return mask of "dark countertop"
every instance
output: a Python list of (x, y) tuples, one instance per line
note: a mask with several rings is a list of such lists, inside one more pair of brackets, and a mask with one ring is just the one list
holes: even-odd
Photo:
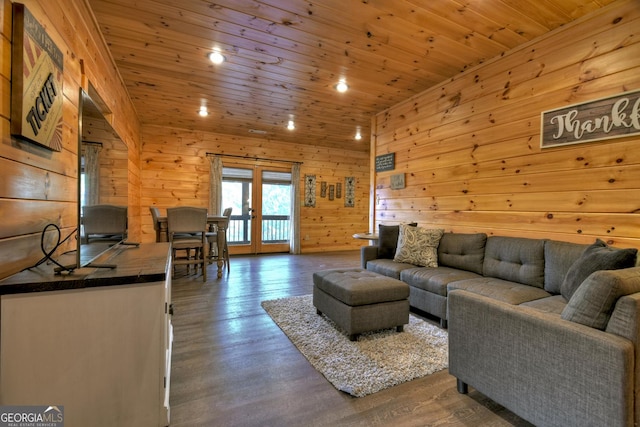
[[(109, 249), (92, 261), (88, 266), (74, 270), (70, 273), (54, 274), (55, 264), (48, 262), (36, 267), (28, 269), (0, 281), (0, 295), (65, 290), (164, 281), (169, 270), (168, 265), (170, 258), (169, 243), (145, 243), (138, 246), (117, 245)], [(115, 265), (115, 268), (97, 268), (96, 265)], [(56, 260), (65, 265), (64, 259)]]

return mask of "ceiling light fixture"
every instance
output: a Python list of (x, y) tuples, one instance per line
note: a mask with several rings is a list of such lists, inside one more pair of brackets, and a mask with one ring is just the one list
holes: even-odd
[(344, 78), (343, 78), (339, 80), (335, 87), (338, 92), (342, 93), (346, 92), (349, 88)]
[(293, 114), (289, 114), (289, 118), (287, 126), (287, 129), (291, 131), (295, 129), (294, 115)]
[(362, 139), (361, 130), (360, 126), (358, 126), (356, 130), (356, 133), (354, 138), (359, 141), (360, 140)]
[(217, 65), (221, 64), (226, 61), (226, 57), (217, 49), (213, 49), (215, 50), (207, 55), (211, 62)]
[(198, 113), (201, 117), (205, 117), (209, 115), (209, 113), (206, 106), (201, 106), (199, 110), (198, 109)]

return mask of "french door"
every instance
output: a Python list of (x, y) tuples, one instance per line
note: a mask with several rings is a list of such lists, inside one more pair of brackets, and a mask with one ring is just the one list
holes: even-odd
[(222, 208), (232, 207), (232, 211), (227, 235), (230, 254), (252, 254), (278, 252), (288, 252), (291, 226), (291, 167), (268, 164), (254, 164), (250, 165), (229, 163), (225, 163), (223, 169), (222, 194)]

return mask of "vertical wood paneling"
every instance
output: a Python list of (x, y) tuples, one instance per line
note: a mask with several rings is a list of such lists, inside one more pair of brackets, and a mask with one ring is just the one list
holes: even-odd
[[(396, 170), (375, 175), (375, 222), (380, 223), (418, 221), (420, 225), (441, 227), (453, 231), (550, 238), (587, 243), (598, 237), (618, 246), (640, 246), (640, 138), (633, 137), (542, 150), (539, 145), (541, 111), (640, 88), (640, 11), (637, 1), (621, 1), (609, 7), (466, 72), (377, 115), (372, 122), (375, 133), (373, 147), (374, 154), (395, 153)], [(390, 175), (406, 173), (406, 189), (390, 190)]]
[[(0, 85), (2, 89), (0, 105), (0, 213), (3, 219), (0, 229), (0, 279), (33, 264), (41, 258), (40, 235), (46, 225), (51, 223), (60, 226), (62, 238), (74, 232), (77, 222), (78, 93), (81, 86), (86, 89), (91, 81), (113, 113), (112, 126), (126, 143), (128, 153), (116, 153), (110, 149), (108, 163), (119, 162), (125, 166), (120, 172), (109, 174), (104, 180), (113, 201), (130, 204), (130, 235), (134, 240), (140, 236), (139, 203), (139, 125), (135, 112), (100, 34), (83, 0), (67, 0), (63, 2), (53, 2), (46, 0), (23, 0), (22, 2), (41, 23), (64, 54), (63, 123), (63, 146), (61, 152), (54, 152), (12, 138), (9, 131), (10, 103), (11, 37), (11, 1), (0, 0)], [(57, 232), (49, 231), (44, 239), (48, 249), (57, 242)], [(75, 249), (76, 242), (72, 237), (60, 248), (59, 252)]]
[[(305, 174), (315, 174), (318, 182), (316, 207), (301, 207), (301, 248), (303, 252), (317, 252), (350, 249), (360, 246), (364, 243), (352, 238), (353, 233), (368, 230), (369, 154), (361, 151), (341, 150), (252, 138), (241, 138), (212, 133), (199, 132), (155, 126), (143, 126), (143, 139), (141, 159), (142, 169), (141, 201), (143, 221), (142, 231), (143, 241), (153, 241), (155, 236), (148, 206), (156, 206), (162, 209), (179, 205), (208, 206), (209, 188), (209, 162), (205, 154), (210, 153), (277, 160), (301, 162), (301, 193), (304, 189), (303, 180)], [(330, 184), (342, 183), (344, 192), (344, 180), (345, 176), (356, 176), (356, 206), (352, 208), (344, 207), (344, 197), (331, 201), (320, 196), (320, 181), (326, 181)], [(233, 158), (227, 158), (228, 162), (238, 161)]]

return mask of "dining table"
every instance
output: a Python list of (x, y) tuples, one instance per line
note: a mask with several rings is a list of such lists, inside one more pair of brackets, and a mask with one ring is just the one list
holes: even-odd
[[(226, 243), (226, 231), (230, 220), (226, 217), (221, 215), (207, 215), (207, 224), (210, 230), (213, 230), (217, 231), (217, 246), (218, 254), (223, 254)], [(168, 241), (168, 227), (167, 216), (157, 216), (157, 227), (154, 227), (156, 231), (156, 242), (164, 242)], [(222, 276), (224, 261), (222, 256), (217, 256), (217, 277), (221, 278)]]

